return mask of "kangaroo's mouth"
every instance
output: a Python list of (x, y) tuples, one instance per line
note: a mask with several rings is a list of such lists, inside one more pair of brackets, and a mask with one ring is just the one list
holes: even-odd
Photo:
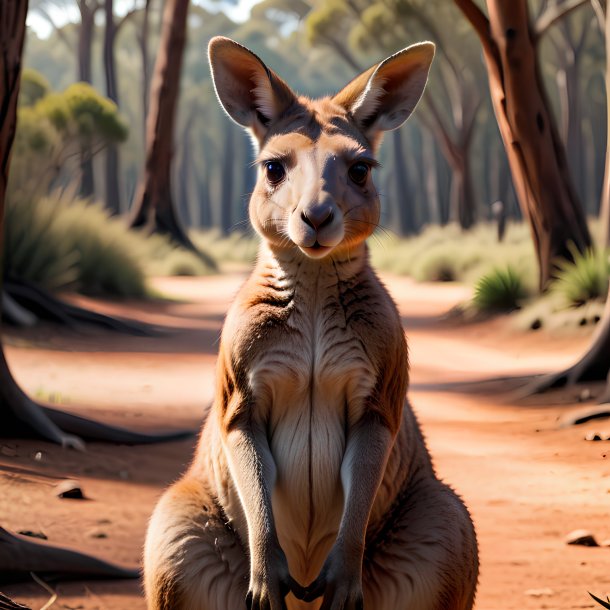
[(333, 248), (333, 246), (325, 246), (319, 243), (317, 239), (312, 246), (300, 246), (300, 248), (308, 257), (317, 259), (323, 257), (330, 252)]

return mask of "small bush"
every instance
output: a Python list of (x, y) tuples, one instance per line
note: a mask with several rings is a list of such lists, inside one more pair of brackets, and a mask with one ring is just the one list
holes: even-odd
[(480, 278), (480, 280), (476, 283), (474, 291), (473, 303), (476, 309), (482, 312), (505, 311), (510, 311), (520, 308), (520, 303), (527, 295), (527, 291), (521, 276), (510, 267), (496, 269)]
[(192, 240), (198, 248), (207, 252), (216, 260), (221, 264), (231, 263), (236, 264), (252, 264), (256, 258), (259, 242), (258, 236), (254, 233), (245, 233), (237, 231), (233, 232), (224, 237), (219, 230), (215, 229), (199, 231), (191, 233)]
[(6, 206), (5, 227), (4, 270), (6, 275), (18, 277), (38, 284), (52, 290), (74, 286), (78, 277), (77, 261), (77, 253), (71, 250), (64, 238), (61, 220), (50, 203), (33, 200), (16, 201), (9, 199)]
[(419, 235), (409, 238), (400, 238), (390, 235), (380, 235), (369, 243), (374, 266), (382, 270), (404, 275), (409, 275), (419, 281), (442, 281), (453, 280), (470, 283), (496, 268), (510, 264), (521, 272), (525, 283), (533, 286), (536, 280), (535, 273), (536, 268), (533, 249), (527, 226), (520, 224), (509, 225), (504, 242), (497, 243), (497, 231), (494, 224), (482, 223), (467, 232), (463, 232), (457, 225), (453, 224), (442, 227), (434, 226), (427, 227)]
[(557, 277), (551, 285), (551, 290), (562, 298), (567, 306), (574, 307), (579, 307), (592, 300), (605, 300), (608, 290), (608, 277), (610, 273), (610, 253), (602, 250), (592, 250), (582, 254), (572, 247), (573, 262), (565, 260), (559, 262)]
[(74, 288), (86, 293), (120, 296), (143, 296), (146, 291), (143, 268), (138, 259), (137, 253), (141, 237), (128, 231), (122, 220), (111, 218), (100, 206), (82, 201), (65, 201), (58, 197), (17, 201), (12, 199), (8, 202), (5, 229), (5, 270), (7, 274), (34, 282), (50, 290)]
[[(140, 258), (144, 261), (146, 274), (150, 276), (200, 276), (209, 274), (215, 271), (211, 268), (200, 258), (193, 253), (175, 245), (165, 235), (139, 236), (143, 246)], [(206, 248), (199, 249), (209, 254)]]
[(18, 102), (20, 106), (31, 106), (50, 92), (50, 85), (43, 75), (36, 71), (30, 68), (26, 68), (22, 71)]

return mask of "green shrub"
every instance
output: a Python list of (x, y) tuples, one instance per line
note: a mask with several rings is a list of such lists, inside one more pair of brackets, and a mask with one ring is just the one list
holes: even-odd
[(5, 273), (36, 283), (51, 290), (62, 289), (75, 286), (78, 278), (78, 254), (72, 250), (65, 238), (61, 215), (56, 213), (53, 201), (30, 200), (16, 201), (12, 198), (7, 200), (5, 215), (4, 267)]
[[(146, 274), (150, 276), (200, 276), (212, 273), (216, 270), (211, 268), (201, 259), (193, 253), (175, 245), (165, 236), (154, 234), (147, 236), (141, 236), (143, 248), (141, 258), (144, 262)], [(207, 248), (199, 248), (209, 254)]]
[(50, 85), (43, 75), (31, 68), (24, 68), (21, 75), (21, 79), (18, 102), (20, 106), (31, 106), (50, 92)]
[(25, 72), (24, 88), (20, 101), (16, 134), (12, 155), (9, 193), (13, 193), (24, 199), (49, 194), (52, 184), (66, 184), (73, 179), (82, 154), (94, 156), (108, 144), (126, 141), (128, 134), (128, 126), (115, 104), (86, 83), (75, 83), (60, 93), (49, 91), (48, 86), (35, 72)]
[(85, 293), (121, 296), (143, 296), (146, 290), (143, 268), (137, 257), (138, 245), (143, 237), (130, 233), (121, 220), (110, 217), (100, 206), (81, 201), (64, 201), (59, 196), (40, 199), (16, 201), (12, 199), (8, 201), (6, 216), (4, 265), (7, 274), (35, 282), (49, 289), (75, 288)]
[(480, 278), (476, 284), (474, 290), (473, 305), (477, 310), (482, 312), (505, 311), (511, 311), (519, 308), (521, 302), (528, 294), (521, 276), (510, 267), (496, 269)]
[(145, 277), (151, 275), (204, 275), (213, 272), (198, 256), (174, 245), (166, 236), (149, 235), (136, 231), (130, 231), (122, 219), (110, 216), (100, 205), (59, 195), (53, 197), (21, 199), (11, 198), (7, 201), (4, 268), (8, 274), (34, 282), (50, 290), (74, 289), (87, 294), (126, 297), (144, 296), (147, 292)]
[(110, 217), (101, 205), (77, 201), (66, 204), (58, 202), (55, 211), (61, 215), (61, 226), (64, 232), (64, 238), (72, 251), (77, 253), (78, 287), (84, 293), (98, 295), (112, 295), (121, 297), (142, 296), (146, 293), (145, 279), (143, 266), (138, 256), (138, 236), (134, 236), (126, 227), (121, 219)]
[(216, 260), (221, 264), (231, 263), (236, 264), (252, 264), (256, 257), (258, 249), (259, 239), (257, 235), (253, 233), (245, 233), (236, 231), (224, 237), (219, 230), (215, 229), (210, 230), (196, 231), (191, 234), (193, 241), (198, 248), (207, 252)]
[(97, 139), (103, 142), (123, 142), (127, 137), (129, 128), (119, 113), (116, 104), (102, 95), (93, 87), (87, 83), (81, 82), (70, 85), (63, 93), (48, 93), (37, 102), (34, 109), (39, 116), (47, 118), (55, 128), (66, 137), (77, 137), (81, 139), (81, 143)]
[(470, 283), (496, 268), (509, 264), (519, 271), (527, 285), (535, 285), (535, 277), (536, 265), (528, 227), (523, 224), (509, 223), (504, 241), (498, 244), (496, 225), (489, 223), (482, 223), (464, 233), (457, 224), (426, 227), (419, 235), (409, 238), (400, 238), (390, 235), (380, 235), (369, 243), (373, 265), (382, 270), (404, 275), (409, 275), (419, 281), (455, 280)]
[(558, 264), (558, 271), (556, 279), (552, 282), (551, 289), (555, 294), (560, 295), (566, 305), (572, 307), (579, 307), (592, 300), (605, 300), (608, 290), (608, 277), (610, 273), (610, 252), (601, 250), (591, 250), (583, 254), (572, 248), (573, 261), (562, 260)]

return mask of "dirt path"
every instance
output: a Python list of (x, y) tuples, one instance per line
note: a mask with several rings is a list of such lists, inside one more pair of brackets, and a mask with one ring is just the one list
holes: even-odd
[[(595, 426), (558, 430), (556, 418), (570, 406), (514, 405), (503, 396), (510, 384), (471, 384), (478, 379), (554, 369), (569, 362), (586, 344), (587, 336), (555, 338), (540, 334), (515, 334), (500, 320), (460, 328), (437, 319), (468, 294), (463, 288), (449, 285), (418, 285), (404, 279), (385, 278), (399, 304), (410, 341), (412, 365), (411, 399), (421, 419), (439, 473), (463, 495), (474, 516), (480, 542), (482, 567), (477, 610), (595, 608), (587, 589), (601, 596), (610, 593), (610, 548), (569, 547), (563, 543), (564, 535), (577, 528), (591, 529), (600, 541), (610, 537), (610, 444), (583, 442), (584, 433)], [(33, 395), (118, 423), (140, 428), (198, 426), (205, 405), (212, 395), (214, 357), (223, 314), (241, 279), (239, 274), (213, 278), (160, 280), (157, 287), (177, 300), (144, 305), (137, 318), (172, 329), (161, 337), (137, 338), (92, 333), (84, 337), (65, 332), (26, 333), (10, 339), (7, 357), (20, 383)], [(116, 447), (91, 443), (85, 456), (36, 441), (0, 442), (0, 523), (10, 529), (43, 531), (52, 542), (67, 544), (127, 565), (138, 565), (148, 515), (163, 486), (175, 478), (188, 462), (194, 440), (149, 447)], [(59, 598), (53, 607), (86, 610), (143, 610), (139, 583), (65, 583), (58, 586)], [(53, 484), (66, 477), (78, 477), (90, 501), (59, 500), (53, 496)], [(49, 597), (36, 584), (4, 587), (14, 597), (39, 609)], [(125, 304), (102, 304), (105, 311), (126, 312)]]

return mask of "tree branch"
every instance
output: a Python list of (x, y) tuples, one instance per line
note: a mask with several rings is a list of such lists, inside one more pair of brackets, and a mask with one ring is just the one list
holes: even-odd
[(475, 4), (473, 0), (454, 0), (455, 5), (459, 8), (475, 30), (480, 39), (483, 46), (486, 51), (493, 55), (494, 53), (491, 44), (491, 37), (489, 20), (480, 8)]
[(66, 45), (70, 51), (74, 51), (74, 45), (69, 39), (64, 30), (57, 25), (51, 16), (46, 9), (42, 6), (37, 6), (34, 10), (38, 12), (44, 19), (46, 19), (56, 33), (59, 37)]
[(358, 72), (362, 72), (363, 68), (359, 64), (353, 56), (347, 49), (346, 47), (333, 37), (328, 35), (321, 36), (325, 43), (332, 47), (347, 64), (351, 67)]
[(133, 17), (140, 9), (135, 7), (130, 10), (119, 20), (115, 24), (115, 28), (114, 32), (115, 38), (119, 32), (123, 25)]
[(589, 4), (590, 0), (566, 0), (560, 4), (554, 4), (548, 7), (537, 19), (532, 29), (532, 35), (534, 42), (537, 42), (553, 25), (571, 12), (585, 4)]
[(433, 135), (436, 139), (442, 152), (450, 166), (454, 167), (459, 164), (460, 156), (455, 143), (452, 138), (444, 123), (441, 115), (431, 95), (425, 93), (421, 101), (432, 116), (432, 121), (427, 117), (425, 113), (419, 113), (418, 117), (422, 123)]
[(590, 0), (594, 11), (597, 18), (598, 24), (603, 35), (605, 31), (605, 14), (604, 9), (600, 1), (601, 0)]

